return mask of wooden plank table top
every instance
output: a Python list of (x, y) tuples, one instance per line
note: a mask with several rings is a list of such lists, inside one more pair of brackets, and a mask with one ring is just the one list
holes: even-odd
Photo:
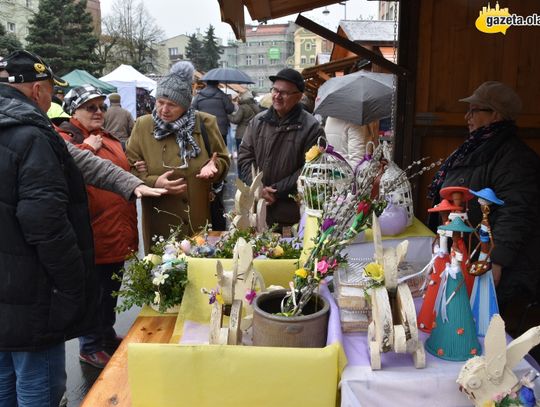
[(90, 390), (80, 406), (87, 407), (116, 406), (127, 407), (131, 406), (131, 395), (128, 382), (127, 352), (129, 343), (168, 343), (173, 332), (177, 316), (176, 314), (169, 316), (143, 317), (138, 317), (119, 347)]

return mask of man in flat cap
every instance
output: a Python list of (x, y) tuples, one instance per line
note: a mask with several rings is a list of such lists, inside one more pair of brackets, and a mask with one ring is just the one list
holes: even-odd
[(312, 146), (316, 144), (319, 137), (324, 137), (324, 131), (316, 119), (309, 113), (305, 111), (300, 103), (304, 89), (304, 81), (302, 75), (294, 69), (287, 68), (268, 78), (274, 83), (271, 89), (272, 99), (272, 106), (267, 110), (256, 115), (251, 121), (244, 134), (238, 157), (238, 169), (240, 179), (246, 183), (251, 184), (251, 170), (252, 166), (263, 172), (263, 190), (262, 195), (268, 205), (267, 212), (267, 224), (271, 226), (275, 224), (282, 228), (298, 223), (300, 219), (299, 205), (289, 196), (297, 193), (297, 180), (305, 162), (305, 154)]

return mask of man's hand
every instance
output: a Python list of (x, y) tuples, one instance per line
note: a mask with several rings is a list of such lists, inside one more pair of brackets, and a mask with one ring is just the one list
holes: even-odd
[(102, 145), (102, 137), (99, 135), (90, 135), (90, 136), (84, 139), (83, 143), (88, 145), (92, 147), (96, 151), (100, 149)]
[(499, 283), (502, 276), (502, 266), (494, 263), (492, 263), (492, 273), (494, 281), (494, 285), (497, 286)]
[(267, 203), (267, 205), (271, 205), (276, 202), (277, 198), (275, 194), (276, 194), (278, 190), (268, 186), (264, 186), (266, 187), (263, 187), (261, 196)]
[(213, 154), (211, 158), (208, 163), (204, 166), (196, 176), (198, 178), (206, 179), (210, 179), (214, 177), (217, 173), (218, 169), (216, 165), (217, 157), (217, 153), (213, 153)]
[(136, 161), (133, 165), (134, 168), (140, 173), (146, 173), (147, 171), (147, 166), (145, 161)]
[(162, 195), (167, 194), (167, 189), (163, 188), (152, 188), (147, 186), (143, 184), (141, 184), (134, 189), (133, 194), (138, 198), (145, 197), (143, 196), (152, 197), (158, 197)]
[(169, 177), (173, 174), (174, 170), (169, 170), (157, 178), (155, 185), (156, 188), (162, 188), (166, 189), (168, 194), (181, 194), (187, 190), (187, 184), (183, 178), (181, 178), (174, 180), (169, 180)]

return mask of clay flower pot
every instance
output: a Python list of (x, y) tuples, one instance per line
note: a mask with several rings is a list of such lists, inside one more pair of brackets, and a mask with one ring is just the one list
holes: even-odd
[(275, 315), (280, 312), (280, 304), (286, 293), (286, 290), (277, 290), (258, 295), (253, 304), (254, 308), (253, 323), (253, 345), (258, 346), (289, 347), (322, 347), (326, 346), (328, 320), (330, 308), (328, 302), (320, 295), (314, 294), (303, 310), (305, 315), (290, 317)]

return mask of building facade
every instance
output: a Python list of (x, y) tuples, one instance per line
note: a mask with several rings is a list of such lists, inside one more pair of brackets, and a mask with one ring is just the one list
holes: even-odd
[(223, 48), (223, 53), (220, 60), (220, 66), (237, 68), (248, 74), (256, 82), (248, 87), (257, 93), (267, 93), (272, 85), (268, 77), (286, 67), (294, 67), (294, 33), (298, 27), (292, 21), (286, 24), (256, 25), (246, 25), (246, 42), (231, 42)]
[(186, 48), (189, 42), (189, 35), (182, 34), (166, 39), (158, 44), (158, 62), (156, 67), (158, 75), (164, 75), (168, 73), (171, 66), (178, 61), (185, 59)]
[[(6, 28), (6, 32), (15, 34), (23, 46), (27, 46), (26, 39), (28, 32), (29, 21), (32, 17), (39, 9), (39, 0), (0, 0), (0, 23)], [(87, 11), (92, 15), (95, 34), (99, 36), (101, 32), (101, 15), (100, 0), (87, 0)]]
[(298, 28), (294, 34), (294, 68), (300, 71), (308, 67), (316, 65), (321, 58), (321, 54), (329, 55), (332, 49), (333, 43), (319, 36), (304, 28)]
[(39, 0), (0, 0), (0, 22), (5, 28), (7, 33), (13, 33), (24, 47), (26, 44), (26, 37), (28, 34), (28, 22), (33, 15), (38, 11), (39, 5)]

